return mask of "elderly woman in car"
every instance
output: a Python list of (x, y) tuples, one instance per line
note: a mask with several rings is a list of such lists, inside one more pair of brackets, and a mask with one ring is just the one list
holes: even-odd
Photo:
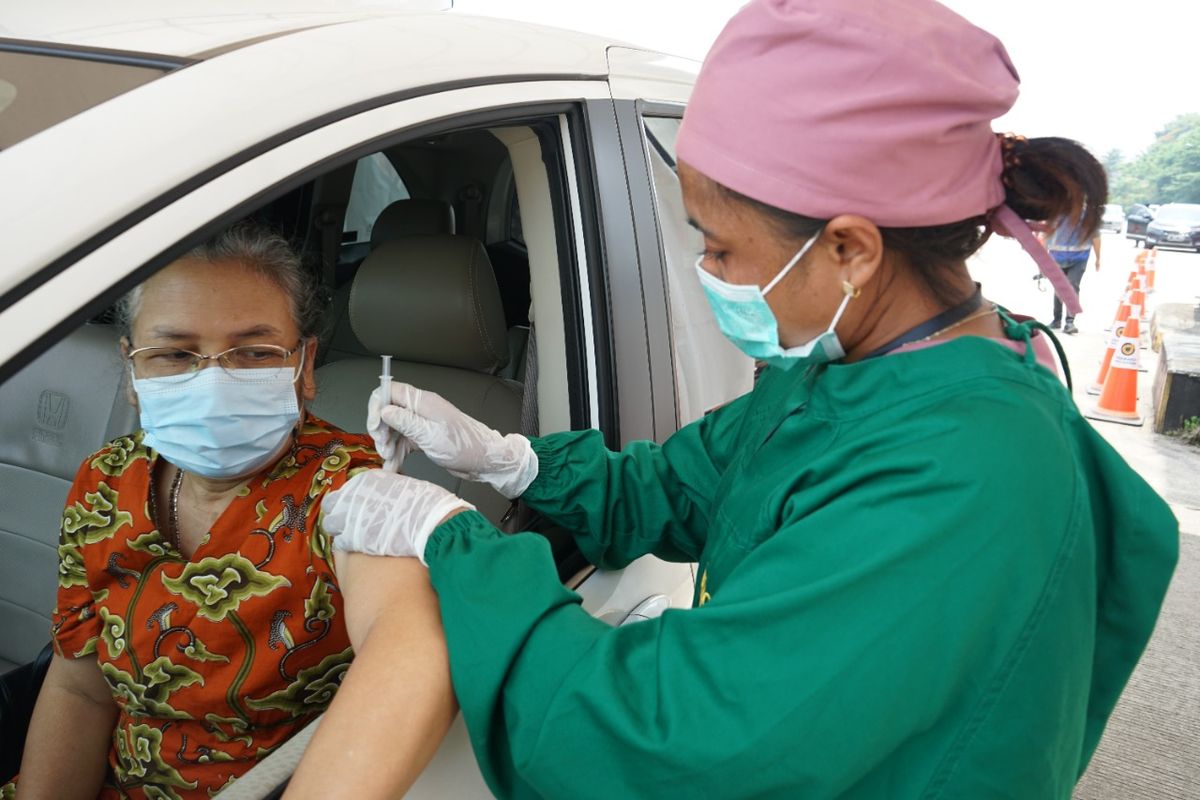
[[(244, 223), (224, 232), (158, 272), (122, 300), (123, 351), (143, 429), (112, 442), (82, 463), (68, 497), (61, 528), (58, 601), (52, 630), (55, 652), (29, 730), (20, 779), (20, 798), (206, 798), (225, 787), (325, 709), (348, 672), (353, 651), (406, 644), (404, 660), (367, 661), (347, 678), (345, 708), (392, 706), (414, 725), (395, 731), (397, 759), (371, 768), (375, 779), (403, 784), (421, 770), (440, 738), (415, 742), (421, 731), (446, 729), (455, 712), (434, 596), (422, 571), (413, 561), (333, 553), (317, 518), (323, 498), (356, 473), (378, 465), (368, 437), (344, 433), (303, 410), (313, 396), (318, 312), (311, 280), (281, 236)], [(389, 666), (419, 679), (420, 694), (395, 687), (375, 698), (381, 672)], [(0, 796), (13, 796), (13, 783)]]

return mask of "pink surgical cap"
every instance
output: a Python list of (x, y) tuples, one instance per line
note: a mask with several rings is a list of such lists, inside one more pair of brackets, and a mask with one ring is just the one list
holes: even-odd
[(1071, 307), (1079, 304), (1065, 277), (1023, 221), (1004, 205), (1002, 149), (990, 123), (1010, 109), (1018, 95), (1019, 77), (1000, 40), (932, 0), (753, 0), (730, 21), (707, 56), (694, 89), (677, 142), (678, 158), (718, 183), (768, 205), (818, 219), (858, 213), (883, 227), (920, 227), (946, 224), (989, 213), (995, 231), (1018, 239)]

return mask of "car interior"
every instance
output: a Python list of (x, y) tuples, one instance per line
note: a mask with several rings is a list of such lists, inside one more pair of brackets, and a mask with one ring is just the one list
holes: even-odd
[[(557, 117), (544, 122), (452, 131), (402, 142), (337, 165), (259, 208), (251, 216), (288, 236), (319, 276), (330, 305), (318, 355), (318, 395), (309, 410), (349, 432), (364, 432), (367, 396), (378, 383), (381, 355), (391, 355), (393, 378), (434, 392), (504, 433), (570, 429), (580, 410), (572, 407), (572, 362), (567, 356), (570, 320), (564, 312), (562, 255), (565, 196), (543, 153), (559, 129)], [(64, 499), (81, 461), (107, 441), (138, 428), (119, 348), (119, 333), (108, 310), (79, 327), (0, 387), (0, 506), (6, 510), (0, 528), (0, 710), (28, 716), (50, 654), (47, 643), (56, 590), (58, 530)], [(405, 461), (404, 473), (433, 481), (461, 495), (501, 527), (538, 530), (550, 540), (562, 580), (575, 586), (589, 571), (570, 536), (484, 486), (464, 483), (416, 454)], [(0, 761), (19, 757), (19, 746), (0, 741)], [(20, 761), (0, 764), (0, 774), (14, 772)]]

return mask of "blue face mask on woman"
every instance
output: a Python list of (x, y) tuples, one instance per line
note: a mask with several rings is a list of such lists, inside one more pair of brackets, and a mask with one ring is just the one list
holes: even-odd
[(777, 321), (765, 297), (796, 265), (820, 236), (820, 232), (810, 238), (766, 286), (730, 284), (716, 277), (702, 267), (703, 255), (696, 262), (696, 270), (719, 327), (723, 334), (746, 355), (784, 369), (790, 369), (798, 364), (809, 365), (825, 363), (839, 359), (846, 354), (834, 330), (854, 293), (853, 287), (849, 284), (844, 298), (826, 331), (808, 342), (791, 348), (784, 348), (780, 341)]
[(209, 478), (222, 479), (250, 475), (268, 465), (291, 435), (300, 416), (295, 386), (295, 372), (292, 367), (230, 370), (213, 367), (191, 374), (135, 379), (133, 385), (138, 397), (141, 424), (146, 433), (144, 443), (181, 469)]

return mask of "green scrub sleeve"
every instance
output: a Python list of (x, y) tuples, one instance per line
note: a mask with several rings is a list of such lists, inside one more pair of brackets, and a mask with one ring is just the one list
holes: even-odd
[[(614, 629), (586, 614), (577, 595), (558, 584), (548, 544), (536, 534), (503, 535), (476, 512), (461, 513), (435, 530), (425, 553), (440, 601), (457, 695), (483, 775), (499, 798), (568, 797), (746, 797), (919, 796), (927, 785), (940, 786), (954, 796), (985, 796), (953, 793), (977, 779), (978, 765), (959, 763), (961, 752), (985, 740), (999, 764), (1013, 762), (1006, 749), (1024, 746), (1028, 719), (1047, 703), (1060, 702), (1065, 686), (1040, 684), (1047, 671), (1019, 669), (1031, 649), (1046, 663), (1090, 661), (1092, 629), (1043, 623), (1064, 617), (1060, 607), (1087, 601), (1062, 587), (1065, 579), (1094, 575), (1094, 560), (1076, 557), (1068, 542), (1012, 536), (1011, 530), (1070, 528), (1079, 509), (1056, 487), (1040, 486), (1035, 478), (1013, 481), (1003, 466), (968, 492), (956, 471), (939, 477), (906, 468), (885, 481), (862, 481), (814, 513), (783, 523), (774, 535), (754, 548), (701, 609), (668, 611), (656, 619)], [(903, 751), (904, 771), (878, 776), (871, 768)], [(964, 685), (983, 687), (970, 705), (960, 705)], [(1015, 504), (1006, 488), (1029, 492), (1025, 503)], [(1074, 785), (1076, 760), (1070, 759), (1066, 786)], [(1016, 774), (1012, 785), (1036, 785)]]
[(608, 450), (598, 430), (554, 434), (530, 440), (539, 462), (538, 476), (522, 496), (524, 502), (555, 523), (575, 533), (579, 547), (590, 562), (607, 569), (617, 569), (650, 552), (666, 561), (697, 561), (710, 526), (711, 490), (719, 481), (736, 446), (736, 434), (749, 394), (677, 431), (663, 446), (649, 441), (634, 441), (618, 453)]

